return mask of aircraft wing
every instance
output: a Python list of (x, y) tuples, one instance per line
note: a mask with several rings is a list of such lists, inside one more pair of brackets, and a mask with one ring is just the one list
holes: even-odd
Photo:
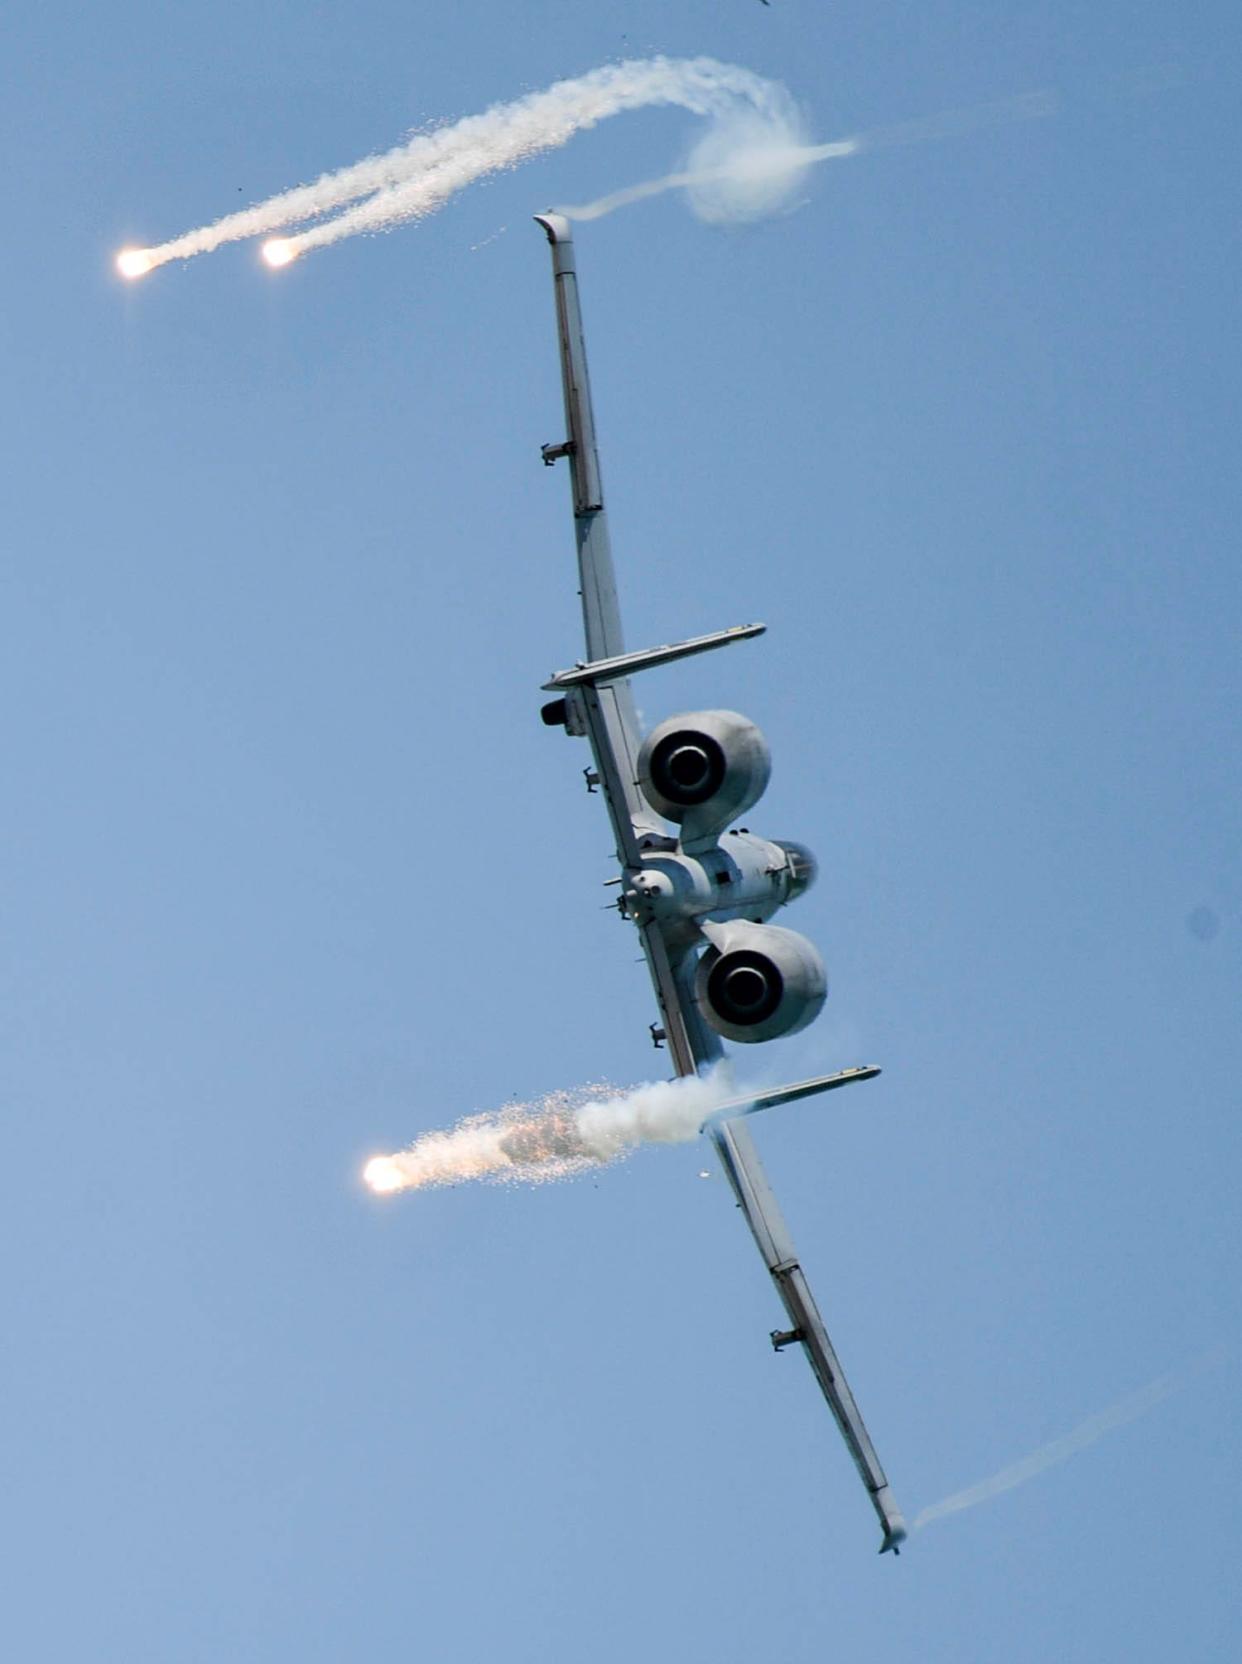
[[(637, 765), (640, 737), (628, 673), (758, 634), (763, 625), (742, 626), (673, 646), (627, 654), (624, 643), (595, 433), (571, 228), (563, 215), (536, 215), (551, 244), (560, 361), (567, 436), (562, 443), (542, 447), (545, 464), (565, 457), (569, 463), (587, 660), (550, 679), (546, 691), (563, 691), (563, 699), (545, 707), (545, 717), (589, 738), (594, 760), (593, 779), (605, 800), (623, 873), (639, 870), (644, 838), (666, 845), (667, 833), (637, 787)], [(662, 1019), (662, 1029), (678, 1074), (689, 1075), (724, 1056), (719, 1040), (687, 1004), (694, 964), (671, 949), (658, 925), (650, 920), (639, 930)]]
[[(562, 215), (536, 215), (551, 243), (567, 439), (542, 449), (545, 464), (566, 458), (570, 466), (586, 659), (544, 685), (563, 696), (544, 708), (545, 719), (589, 738), (595, 765), (587, 783), (602, 790), (624, 879), (641, 868), (643, 848), (669, 847), (668, 834), (638, 789), (637, 768), (640, 738), (629, 674), (757, 634), (763, 625), (740, 626), (671, 646), (627, 653), (624, 645), (595, 435), (571, 230)], [(710, 1121), (706, 1128), (789, 1317), (790, 1330), (772, 1332), (774, 1347), (801, 1344), (876, 1510), (884, 1534), (881, 1552), (897, 1549), (907, 1531), (811, 1293), (784, 1220), (742, 1115), (762, 1105), (753, 1097), (726, 1106), (736, 1117)], [(670, 942), (657, 921), (649, 919), (638, 928), (662, 1019), (653, 1037), (666, 1044), (678, 1076), (694, 1075), (719, 1063), (725, 1055), (718, 1035), (702, 1020), (693, 991), (698, 949)], [(774, 1091), (765, 1100), (774, 1103), (875, 1074), (865, 1068)]]
[[(625, 653), (595, 435), (572, 242), (567, 221), (557, 215), (539, 216), (552, 246), (554, 280), (563, 393), (568, 435), (562, 445), (543, 447), (545, 464), (566, 456), (570, 468), (581, 597), (588, 662), (609, 661)], [(632, 693), (626, 677), (583, 681), (566, 694), (566, 726), (589, 732), (599, 781), (616, 837), (617, 853), (623, 867), (638, 865), (638, 836), (640, 827), (658, 833), (661, 825), (636, 788), (636, 765), (640, 740)]]
[(711, 1124), (708, 1130), (731, 1186), (787, 1312), (791, 1328), (770, 1334), (776, 1351), (800, 1343), (874, 1506), (884, 1534), (880, 1552), (897, 1551), (908, 1531), (816, 1305), (784, 1219), (758, 1157), (747, 1125), (740, 1117)]

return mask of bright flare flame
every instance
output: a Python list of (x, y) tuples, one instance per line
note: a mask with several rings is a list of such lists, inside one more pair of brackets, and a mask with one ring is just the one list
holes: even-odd
[(116, 258), (117, 268), (121, 275), (128, 279), (135, 279), (145, 275), (151, 271), (155, 263), (149, 251), (142, 249), (127, 248), (119, 252)]
[(400, 1170), (391, 1157), (381, 1155), (373, 1158), (367, 1162), (363, 1174), (364, 1182), (377, 1194), (388, 1194), (403, 1188), (406, 1182)]
[(289, 239), (275, 238), (267, 241), (262, 248), (263, 257), (269, 266), (276, 268), (286, 266), (295, 259), (298, 251), (293, 241)]

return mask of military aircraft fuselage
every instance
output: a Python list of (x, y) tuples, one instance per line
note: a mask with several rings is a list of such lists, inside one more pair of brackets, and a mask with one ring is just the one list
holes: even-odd
[(814, 871), (813, 860), (802, 846), (772, 841), (738, 828), (726, 834), (716, 846), (698, 854), (688, 854), (672, 839), (663, 840), (669, 847), (643, 850), (641, 868), (624, 878), (618, 909), (635, 923), (657, 922), (671, 944), (700, 942), (703, 923), (744, 919), (756, 923), (766, 922), (784, 905), (807, 888)]

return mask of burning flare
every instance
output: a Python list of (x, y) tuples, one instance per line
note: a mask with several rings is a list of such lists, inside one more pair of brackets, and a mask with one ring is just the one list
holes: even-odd
[(298, 251), (296, 244), (292, 239), (274, 238), (267, 241), (262, 248), (263, 258), (270, 267), (277, 268), (288, 265), (296, 258)]
[(370, 1158), (363, 1169), (363, 1180), (375, 1194), (455, 1184), (467, 1180), (538, 1183), (565, 1178), (623, 1157), (645, 1142), (684, 1142), (693, 1140), (712, 1113), (736, 1093), (726, 1071), (718, 1070), (709, 1076), (644, 1085), (623, 1093), (606, 1084), (550, 1093), (533, 1103), (510, 1104), (501, 1110), (467, 1116), (449, 1130), (427, 1132), (402, 1151)]
[(139, 248), (127, 248), (120, 251), (116, 258), (116, 266), (121, 275), (130, 280), (146, 275), (153, 269), (155, 262), (148, 250)]
[(389, 1156), (377, 1156), (368, 1161), (364, 1169), (363, 1179), (375, 1194), (387, 1194), (405, 1187), (406, 1182), (397, 1163)]

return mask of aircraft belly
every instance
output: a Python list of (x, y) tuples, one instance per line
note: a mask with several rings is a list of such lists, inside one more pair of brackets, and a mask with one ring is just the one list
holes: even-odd
[(780, 846), (750, 834), (736, 833), (715, 849), (692, 855), (678, 849), (643, 853), (638, 869), (627, 875), (628, 881), (622, 893), (623, 911), (633, 919), (651, 919), (684, 939), (694, 939), (701, 921), (724, 923), (739, 918), (763, 923), (774, 915), (789, 897), (791, 871), (786, 854)]
[[(566, 430), (565, 441), (542, 447), (544, 463), (569, 460), (587, 657), (543, 685), (566, 696), (545, 709), (544, 720), (589, 738), (595, 767), (587, 772), (588, 786), (599, 787), (612, 824), (621, 876), (620, 912), (637, 926), (662, 1018), (652, 1029), (680, 1077), (708, 1072), (724, 1060), (716, 1005), (710, 1027), (698, 990), (704, 937), (711, 937), (719, 965), (728, 959), (729, 940), (750, 931), (783, 940), (797, 935), (765, 924), (781, 905), (799, 896), (815, 878), (815, 860), (801, 845), (772, 843), (728, 824), (756, 802), (768, 778), (763, 736), (735, 712), (702, 713), (712, 745), (748, 743), (737, 795), (695, 798), (695, 782), (672, 774), (673, 796), (650, 774), (628, 676), (762, 632), (762, 625), (743, 626), (636, 653), (625, 651), (598, 457), (570, 224), (562, 215), (537, 215), (551, 245)], [(884, 1549), (896, 1549), (906, 1530), (826, 1331), (744, 1120), (710, 1120), (706, 1127), (791, 1322), (791, 1330), (772, 1336), (776, 1347), (801, 1343), (884, 1528)], [(719, 1106), (739, 1116), (877, 1073), (870, 1068), (842, 1072)], [(785, 954), (802, 979), (806, 1009), (818, 977), (821, 1004), (823, 965), (809, 942)], [(723, 1030), (733, 1038), (762, 1039), (753, 994), (738, 996), (743, 1015)], [(679, 842), (663, 831), (663, 813), (678, 825)], [(731, 974), (756, 978), (756, 965), (749, 964)], [(752, 1032), (734, 1032), (745, 1021)]]

